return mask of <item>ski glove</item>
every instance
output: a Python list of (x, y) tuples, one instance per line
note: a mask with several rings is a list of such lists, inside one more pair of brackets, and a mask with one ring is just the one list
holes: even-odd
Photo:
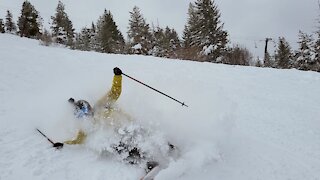
[(75, 102), (76, 101), (72, 98), (71, 98), (67, 101), (70, 103), (74, 104)]
[(54, 147), (57, 149), (61, 149), (62, 148), (64, 144), (59, 142), (57, 142), (53, 144), (53, 148)]
[(113, 70), (115, 75), (121, 75), (122, 73), (121, 69), (120, 69), (117, 67), (116, 66)]

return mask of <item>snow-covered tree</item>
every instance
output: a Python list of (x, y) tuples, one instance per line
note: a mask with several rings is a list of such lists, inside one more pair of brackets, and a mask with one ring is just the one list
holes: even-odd
[(0, 33), (5, 33), (5, 29), (3, 21), (3, 19), (0, 19)]
[(53, 16), (51, 17), (52, 21), (52, 25), (51, 27), (53, 34), (52, 34), (56, 42), (62, 44), (70, 46), (72, 46), (73, 42), (74, 34), (74, 30), (73, 25), (66, 12), (65, 13), (65, 8), (64, 4), (60, 1), (59, 1), (57, 6), (55, 16)]
[(312, 68), (312, 70), (320, 72), (320, 30), (319, 30), (316, 32), (317, 38), (315, 42), (313, 47), (315, 56), (314, 57), (314, 64)]
[(97, 33), (97, 29), (96, 25), (92, 22), (91, 27), (91, 34), (92, 36), (90, 44), (90, 49), (94, 51), (99, 51), (99, 43), (97, 39), (98, 37)]
[(191, 48), (189, 47), (194, 46), (195, 41), (196, 43), (195, 37), (196, 39), (197, 30), (196, 32), (197, 28), (196, 25), (199, 19), (200, 18), (196, 15), (195, 10), (194, 4), (190, 3), (189, 2), (188, 14), (188, 18), (187, 23), (184, 28), (183, 35), (183, 47), (186, 48)]
[(165, 50), (163, 46), (165, 39), (164, 31), (161, 27), (157, 26), (155, 29), (154, 27), (152, 32), (153, 38), (153, 48), (151, 52), (152, 55), (155, 56), (160, 57), (164, 57), (165, 55)]
[(189, 3), (188, 14), (187, 23), (185, 24), (182, 36), (182, 48), (176, 51), (178, 58), (182, 59), (195, 60), (201, 60), (200, 57), (200, 53), (203, 47), (196, 45), (197, 39), (197, 34), (199, 33), (198, 28), (198, 23), (200, 18), (196, 13), (196, 9), (194, 4), (193, 3)]
[[(151, 49), (152, 49), (152, 35), (150, 29), (149, 24), (146, 23), (146, 21), (141, 13), (139, 8), (136, 5), (131, 13), (130, 11), (129, 30), (128, 29), (129, 44), (132, 48), (133, 46), (133, 53), (145, 54), (145, 55), (149, 54)], [(136, 48), (141, 46), (141, 49)]]
[(183, 31), (182, 42), (182, 44), (183, 48), (187, 48), (191, 47), (192, 40), (191, 39), (191, 33), (188, 26), (186, 24)]
[(39, 38), (40, 34), (41, 34), (40, 31), (41, 19), (38, 12), (34, 7), (29, 1), (24, 1), (22, 7), (21, 11), (21, 15), (18, 20), (18, 23), (19, 33), (21, 37), (35, 38)]
[(174, 51), (176, 49), (181, 47), (181, 44), (178, 34), (175, 29), (171, 28), (171, 29), (167, 26), (165, 31), (165, 35), (169, 41), (169, 45), (171, 50)]
[(294, 67), (301, 70), (310, 70), (311, 67), (314, 63), (314, 55), (311, 48), (312, 48), (312, 35), (309, 35), (300, 31), (299, 32), (299, 42), (298, 40), (299, 45), (299, 49), (296, 53)]
[(273, 63), (274, 64), (272, 60), (272, 56), (268, 53), (270, 52), (265, 52), (264, 56), (263, 67), (273, 67)]
[(94, 29), (86, 28), (82, 28), (81, 32), (76, 34), (75, 47), (77, 49), (85, 51), (89, 51), (93, 49), (93, 46), (92, 46), (94, 39), (95, 34), (94, 33)]
[(314, 46), (314, 64), (312, 68), (312, 70), (320, 72), (320, 35), (318, 32), (317, 34), (318, 38), (315, 43)]
[(181, 47), (180, 42), (180, 40), (177, 33), (173, 28), (171, 29), (167, 26), (164, 30), (158, 26), (153, 31), (153, 45), (152, 54), (156, 56), (163, 57), (167, 57), (174, 58), (175, 56), (175, 50)]
[(171, 29), (167, 26), (165, 29), (164, 35), (165, 37), (165, 45), (167, 53), (166, 57), (170, 57), (173, 58), (177, 55), (175, 55), (175, 50), (179, 49), (181, 47), (181, 43), (177, 33), (175, 30), (176, 29), (171, 28)]
[(96, 30), (96, 38), (98, 49), (96, 49), (100, 52), (109, 53), (123, 53), (125, 44), (123, 36), (120, 31), (119, 31), (117, 26), (113, 19), (113, 17), (110, 11), (105, 10), (103, 15), (101, 16), (100, 17), (97, 23)]
[(256, 68), (257, 67), (262, 67), (263, 66), (262, 62), (258, 56), (255, 63)]
[(8, 9), (7, 11), (6, 20), (5, 24), (6, 30), (6, 32), (12, 33), (16, 33), (17, 28), (15, 23), (14, 23), (12, 14)]
[(290, 68), (292, 65), (292, 55), (291, 48), (289, 44), (284, 37), (280, 37), (279, 40), (278, 45), (275, 56), (275, 64), (276, 68), (287, 69), (285, 68)]
[(184, 36), (184, 38), (189, 36), (191, 39), (190, 45), (193, 46), (198, 47), (202, 50), (201, 54), (204, 55), (204, 60), (207, 61), (218, 62), (220, 58), (226, 50), (226, 45), (228, 42), (228, 34), (223, 28), (223, 24), (220, 20), (220, 13), (216, 5), (213, 0), (197, 0), (194, 5), (189, 5), (189, 13), (188, 11), (189, 16), (188, 20), (184, 34), (188, 36)]
[(318, 13), (317, 25), (317, 29), (314, 35), (315, 35), (315, 39), (314, 44), (310, 45), (312, 46), (312, 63), (309, 63), (309, 70), (317, 71), (320, 72), (320, 1), (318, 1)]

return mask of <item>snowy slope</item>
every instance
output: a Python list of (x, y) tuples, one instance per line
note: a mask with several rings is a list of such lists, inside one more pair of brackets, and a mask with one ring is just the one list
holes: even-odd
[[(55, 150), (34, 128), (39, 128), (55, 141), (62, 141), (73, 137), (77, 127), (67, 100), (70, 97), (87, 100), (92, 104), (105, 93), (111, 85), (113, 75), (112, 68), (118, 66), (126, 73), (186, 103), (189, 107), (183, 107), (175, 102), (140, 85), (127, 78), (123, 77), (123, 93), (118, 101), (118, 105), (138, 122), (155, 131), (160, 133), (159, 138), (164, 137), (180, 148), (180, 157), (170, 162), (169, 166), (158, 174), (156, 180), (182, 179), (187, 180), (199, 179), (240, 180), (260, 179), (264, 180), (275, 179), (320, 179), (320, 111), (319, 102), (320, 74), (313, 72), (303, 72), (295, 70), (279, 70), (264, 68), (245, 67), (164, 59), (144, 56), (103, 54), (92, 52), (83, 52), (54, 47), (42, 47), (37, 41), (4, 34), (0, 35), (0, 180), (24, 179), (28, 180), (47, 179), (83, 179), (138, 180), (145, 172), (139, 167), (126, 164), (116, 159), (99, 155), (89, 142), (80, 146), (66, 146), (61, 150)], [(101, 143), (96, 140), (93, 144)]]

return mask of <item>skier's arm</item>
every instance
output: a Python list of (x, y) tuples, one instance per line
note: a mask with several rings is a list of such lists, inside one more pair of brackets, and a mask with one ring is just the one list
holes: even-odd
[(122, 89), (122, 78), (121, 74), (122, 74), (121, 70), (118, 68), (114, 68), (114, 74), (115, 74), (113, 78), (112, 85), (111, 89), (99, 100), (98, 101), (95, 105), (96, 109), (98, 106), (98, 108), (108, 106), (106, 105), (114, 103), (119, 97), (120, 97)]
[(108, 97), (109, 100), (112, 101), (116, 101), (120, 96), (122, 89), (122, 76), (120, 75), (114, 75), (113, 80), (112, 86), (110, 91), (107, 93)]
[(63, 142), (70, 145), (78, 144), (82, 144), (84, 141), (86, 137), (86, 134), (81, 130), (79, 130), (77, 136), (74, 140), (70, 140)]

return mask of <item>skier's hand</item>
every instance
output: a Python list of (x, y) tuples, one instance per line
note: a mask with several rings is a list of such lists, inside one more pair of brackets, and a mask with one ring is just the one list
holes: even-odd
[(72, 98), (69, 98), (68, 102), (74, 104), (75, 102), (76, 101)]
[(117, 67), (116, 66), (113, 70), (115, 75), (121, 75), (122, 73), (121, 69), (120, 69)]
[(53, 148), (54, 147), (57, 149), (61, 149), (62, 148), (64, 144), (59, 142), (57, 142), (53, 144)]

